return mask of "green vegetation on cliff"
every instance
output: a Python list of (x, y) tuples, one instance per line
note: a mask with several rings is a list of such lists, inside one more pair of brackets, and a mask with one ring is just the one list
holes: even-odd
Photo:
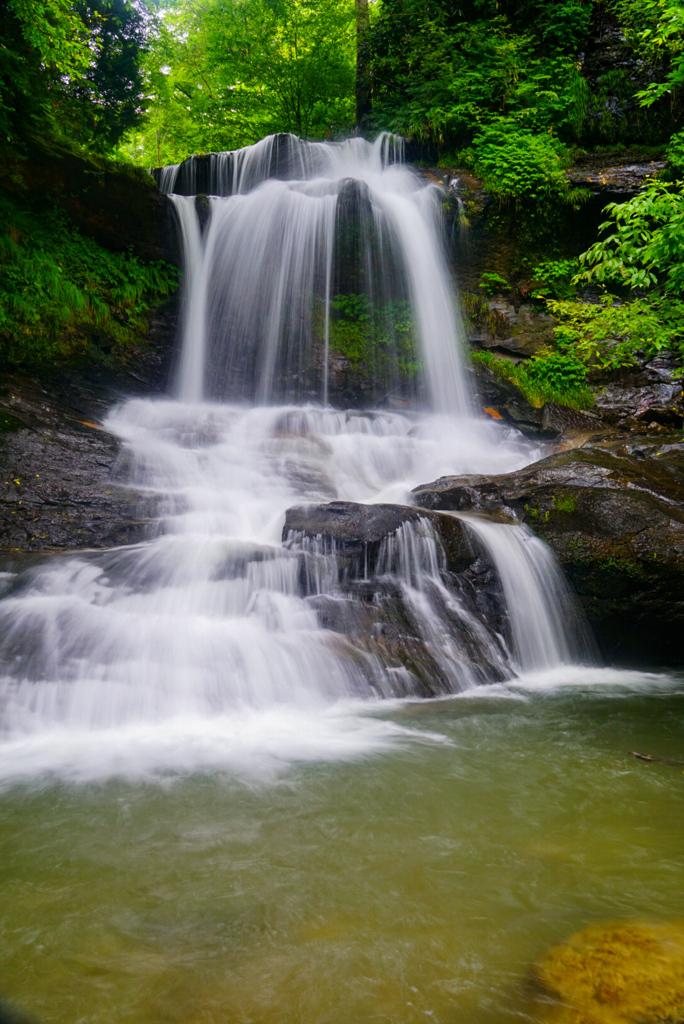
[(22, 204), (0, 193), (0, 365), (26, 365), (81, 356), (100, 361), (126, 361), (145, 340), (148, 329), (148, 311), (177, 288), (177, 271), (162, 262), (144, 264), (129, 252), (111, 252), (75, 230), (61, 209), (45, 205)]

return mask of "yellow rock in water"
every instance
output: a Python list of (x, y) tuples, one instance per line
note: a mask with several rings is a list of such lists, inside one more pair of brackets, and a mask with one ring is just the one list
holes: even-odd
[(559, 1001), (546, 1015), (550, 1024), (684, 1024), (684, 923), (669, 924), (621, 923), (591, 927), (577, 933), (565, 942), (553, 947), (537, 966), (537, 976), (543, 987)]

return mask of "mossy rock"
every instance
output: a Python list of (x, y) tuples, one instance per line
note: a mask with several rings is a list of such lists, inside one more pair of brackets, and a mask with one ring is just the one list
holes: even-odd
[(577, 933), (565, 942), (553, 947), (537, 966), (536, 975), (543, 989), (558, 1000), (544, 1016), (552, 1024), (684, 1024), (684, 922), (662, 924), (640, 923), (621, 923), (590, 927)]

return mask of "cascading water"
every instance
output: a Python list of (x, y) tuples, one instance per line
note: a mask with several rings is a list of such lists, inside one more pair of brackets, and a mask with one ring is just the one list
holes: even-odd
[[(343, 499), (359, 502), (402, 502), (415, 484), (449, 473), (503, 472), (522, 466), (541, 454), (514, 431), (472, 415), (453, 296), (436, 220), (439, 193), (400, 164), (401, 148), (386, 136), (372, 146), (359, 139), (340, 145), (313, 145), (273, 138), (235, 154), (217, 154), (206, 164), (165, 169), (157, 176), (162, 187), (199, 187), (202, 174), (217, 193), (203, 237), (192, 196), (174, 195), (185, 259), (185, 305), (177, 400), (130, 400), (113, 409), (103, 426), (121, 439), (128, 484), (159, 503), (159, 529), (144, 545), (52, 558), (15, 574), (0, 605), (0, 777), (54, 770), (81, 776), (238, 763), (248, 748), (262, 757), (343, 757), (387, 743), (401, 729), (376, 719), (345, 718), (337, 709), (339, 700), (388, 693), (412, 693), (412, 672), (375, 648), (324, 627), (314, 599), (354, 602), (354, 594), (341, 592), (334, 554), (280, 541), (284, 514), (289, 506)], [(536, 546), (522, 543), (516, 527), (471, 526), (498, 567), (511, 614), (513, 660), (487, 616), (464, 603), (449, 577), (438, 541), (425, 524), (407, 524), (385, 541), (373, 572), (400, 593), (406, 623), (440, 675), (443, 693), (513, 675), (517, 667), (542, 667), (567, 658), (563, 617), (549, 613), (543, 630), (533, 626), (550, 597)], [(405, 298), (418, 348), (420, 386), (427, 409), (340, 412), (328, 407), (332, 305), (350, 229), (354, 239), (356, 268), (372, 310)], [(270, 405), (289, 392), (310, 396), (310, 383), (319, 405)], [(301, 566), (318, 558), (314, 589)]]
[(560, 665), (592, 662), (595, 656), (592, 639), (580, 610), (550, 549), (525, 526), (497, 523), (480, 517), (462, 515), (458, 516), (465, 521), (488, 553), (495, 565), (502, 584), (510, 625), (513, 655), (520, 671), (531, 672), (553, 669)]
[[(193, 247), (186, 247), (187, 309), (177, 390), (183, 400), (248, 396), (263, 404), (289, 396), (328, 400), (332, 297), (339, 291), (365, 301), (361, 321), (369, 330), (368, 344), (383, 353), (383, 367), (376, 369), (376, 399), (410, 385), (402, 376), (393, 317), (398, 303), (408, 303), (415, 345), (411, 355), (420, 365), (416, 384), (436, 413), (467, 416), (471, 408), (464, 372), (461, 324), (438, 232), (440, 188), (421, 181), (399, 161), (400, 151), (386, 134), (371, 145), (361, 138), (335, 145), (307, 144), (291, 136), (274, 136), (235, 154), (212, 154), (206, 184), (222, 198), (212, 198), (201, 259)], [(191, 234), (189, 197), (173, 196), (185, 239)], [(158, 175), (161, 187), (172, 189), (179, 175), (163, 169)], [(192, 188), (198, 176), (193, 162), (184, 177)], [(275, 161), (280, 178), (268, 176)]]

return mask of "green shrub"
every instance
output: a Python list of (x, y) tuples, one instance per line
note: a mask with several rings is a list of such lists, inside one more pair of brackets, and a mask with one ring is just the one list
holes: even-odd
[(562, 299), (567, 299), (575, 295), (576, 289), (572, 282), (577, 269), (577, 260), (571, 259), (557, 260), (547, 259), (541, 261), (534, 269), (532, 273), (532, 280), (534, 288), (531, 297), (535, 300), (545, 300), (549, 298)]
[(472, 145), (463, 155), (478, 176), (482, 178), (485, 187), (503, 203), (513, 202), (531, 205), (552, 202), (568, 203), (578, 208), (589, 195), (585, 190), (572, 188), (563, 170), (569, 161), (567, 148), (561, 143), (551, 129), (543, 131), (525, 127), (521, 118), (499, 117), (484, 128), (474, 137)]
[(609, 218), (599, 227), (604, 236), (579, 257), (581, 269), (574, 280), (578, 283), (617, 284), (632, 290), (655, 287), (670, 295), (684, 294), (684, 261), (682, 257), (682, 245), (684, 237), (684, 186), (679, 182), (672, 183), (653, 181), (633, 199), (623, 203), (611, 203), (604, 208)]
[(482, 272), (480, 280), (480, 286), (486, 294), (491, 295), (499, 294), (510, 290), (510, 285), (507, 280), (495, 272)]
[(556, 393), (575, 393), (586, 387), (587, 371), (587, 366), (574, 351), (561, 351), (557, 350), (538, 354), (525, 366), (528, 381), (534, 386), (538, 386), (541, 390), (547, 389)]

